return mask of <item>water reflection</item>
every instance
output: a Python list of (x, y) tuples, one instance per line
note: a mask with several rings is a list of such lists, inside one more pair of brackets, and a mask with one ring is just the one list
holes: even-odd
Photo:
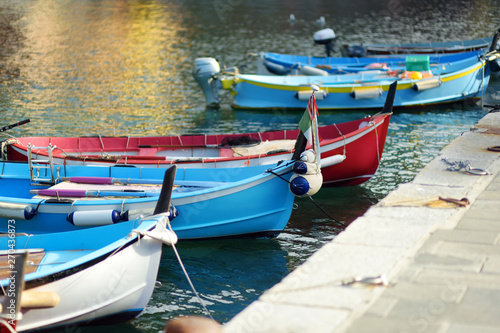
[[(263, 291), (280, 281), (289, 271), (286, 264), (288, 255), (277, 240), (221, 240), (217, 241), (183, 242), (178, 244), (178, 250), (187, 271), (196, 289), (204, 303), (217, 321), (224, 322), (230, 319), (229, 313), (239, 312), (244, 306), (257, 298)], [(163, 322), (178, 315), (196, 314), (206, 316), (202, 308), (191, 289), (171, 248), (164, 248), (158, 278), (162, 284), (156, 289), (152, 299), (145, 312), (136, 323), (137, 327), (147, 326), (153, 321)]]
[[(315, 20), (324, 15), (328, 26), (334, 28), (341, 42), (407, 42), (478, 38), (492, 35), (497, 28), (500, 5), (498, 0), (464, 2), (420, 1), (301, 1), (127, 0), (5, 0), (0, 3), (0, 109), (4, 126), (29, 117), (33, 122), (9, 131), (10, 135), (57, 135), (68, 136), (98, 134), (139, 135), (248, 132), (275, 129), (295, 129), (302, 112), (232, 110), (227, 103), (219, 110), (206, 109), (204, 98), (191, 74), (193, 59), (203, 56), (217, 57), (223, 65), (248, 64), (245, 70), (256, 70), (246, 55), (252, 52), (265, 51), (323, 56), (325, 49), (312, 43), (312, 35), (317, 29)], [(382, 161), (374, 178), (362, 186), (342, 189), (323, 189), (313, 198), (326, 214), (308, 199), (297, 199), (298, 208), (294, 210), (288, 227), (275, 241), (228, 241), (179, 244), (179, 250), (195, 285), (217, 320), (227, 321), (343, 229), (335, 220), (348, 224), (400, 184), (409, 181), (454, 138), (479, 120), (486, 113), (479, 104), (466, 103), (420, 109), (400, 110), (392, 116)], [(167, 319), (182, 314), (202, 313), (170, 249), (165, 247), (158, 279), (163, 283), (156, 290), (145, 314), (131, 325), (113, 326), (112, 331), (161, 331)], [(365, 112), (324, 111), (320, 116), (321, 125), (347, 121), (365, 116)], [(490, 84), (484, 103), (499, 104), (499, 81)], [(296, 21), (292, 27), (288, 20), (290, 13), (295, 13)]]

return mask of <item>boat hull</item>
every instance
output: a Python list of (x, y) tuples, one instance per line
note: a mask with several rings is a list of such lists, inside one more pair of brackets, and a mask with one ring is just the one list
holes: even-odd
[[(180, 214), (172, 222), (172, 227), (180, 239), (195, 239), (229, 237), (275, 237), (284, 229), (290, 217), (294, 199), (293, 194), (289, 191), (287, 182), (274, 174), (264, 172), (271, 166), (260, 166), (249, 168), (223, 169), (178, 169), (176, 182), (190, 182), (196, 184), (210, 182), (216, 185), (188, 191), (174, 190), (172, 197), (172, 203)], [(66, 220), (68, 215), (74, 212), (90, 213), (93, 219), (96, 213), (114, 210), (122, 213), (127, 211), (129, 220), (152, 214), (157, 202), (158, 196), (139, 198), (108, 198), (101, 200), (94, 200), (74, 198), (67, 200), (59, 200), (36, 196), (29, 199), (30, 180), (16, 178), (16, 174), (27, 175), (27, 165), (18, 163), (4, 163), (2, 185), (6, 188), (16, 188), (6, 196), (0, 197), (0, 223), (0, 232), (8, 232), (8, 221), (14, 217), (9, 217), (6, 208), (10, 204), (30, 206), (39, 212), (30, 219), (16, 218), (16, 232), (41, 233), (77, 230), (85, 226), (76, 226)], [(165, 169), (116, 167), (66, 166), (58, 171), (61, 177), (81, 176), (144, 179), (162, 179)], [(287, 180), (291, 175), (291, 164), (274, 168), (276, 173)]]
[[(307, 100), (301, 100), (296, 97), (299, 92), (309, 90), (311, 84), (315, 84), (322, 90), (327, 92), (325, 99), (317, 100), (318, 109), (379, 109), (384, 105), (389, 85), (397, 79), (382, 76), (379, 80), (372, 76), (369, 81), (366, 76), (358, 83), (349, 82), (341, 83), (334, 82), (335, 78), (320, 76), (298, 77), (289, 77), (246, 75), (239, 75), (237, 84), (234, 89), (236, 94), (232, 104), (233, 108), (246, 109), (304, 109), (307, 105)], [(475, 64), (453, 73), (435, 76), (431, 79), (425, 79), (413, 81), (409, 79), (398, 79), (397, 92), (394, 101), (394, 108), (419, 107), (429, 105), (455, 102), (481, 98), (486, 91), (490, 77), (489, 67), (483, 62), (476, 62)], [(352, 93), (358, 89), (365, 91), (379, 89), (380, 93), (370, 98), (364, 98), (356, 99)], [(429, 89), (419, 91), (415, 89), (415, 84), (432, 80), (438, 80), (438, 85)]]
[[(316, 57), (296, 55), (261, 52), (257, 59), (257, 75), (267, 75), (272, 74), (268, 69), (270, 63), (284, 68), (289, 75), (301, 75), (300, 66), (308, 66), (326, 71), (330, 74), (339, 74), (356, 73), (366, 71), (373, 71), (374, 68), (378, 68), (384, 71), (393, 70), (405, 70), (406, 66), (406, 56), (402, 55), (398, 56), (362, 57)], [(432, 67), (436, 67), (440, 64), (447, 64), (472, 58), (475, 59), (483, 53), (482, 51), (472, 51), (452, 55), (438, 54), (429, 56), (429, 61)]]
[[(25, 274), (25, 290), (32, 292), (45, 292), (56, 293), (61, 301), (53, 308), (40, 308), (22, 309), (22, 319), (18, 320), (16, 330), (20, 332), (42, 329), (46, 330), (64, 326), (69, 329), (74, 329), (76, 325), (87, 325), (108, 319), (112, 319), (116, 322), (122, 322), (135, 318), (146, 306), (153, 292), (162, 252), (162, 243), (146, 236), (138, 242), (137, 237), (112, 243), (107, 247), (84, 256), (80, 259), (70, 259), (66, 262), (50, 264), (50, 268), (45, 268), (51, 261), (42, 261), (40, 266), (36, 272)], [(61, 233), (60, 235), (74, 240), (66, 242), (72, 242), (71, 252), (86, 251), (85, 247), (78, 247), (89, 242), (79, 237), (96, 237), (96, 232), (84, 233), (78, 230), (77, 234), (71, 233)], [(63, 254), (61, 250), (48, 251), (43, 260)], [(124, 237), (135, 227), (133, 223), (128, 222), (126, 226), (119, 226), (120, 230), (129, 229)], [(115, 226), (100, 228), (104, 232), (112, 232), (116, 230)], [(63, 240), (56, 238), (51, 241), (60, 244)], [(26, 241), (28, 248), (34, 239)], [(52, 236), (47, 235), (50, 242)], [(42, 272), (47, 269), (46, 275)], [(45, 244), (50, 248), (50, 244)]]
[[(299, 130), (288, 130), (232, 135), (204, 135), (161, 137), (87, 137), (77, 138), (55, 137), (25, 137), (14, 139), (8, 146), (8, 160), (27, 161), (27, 152), (26, 147), (29, 143), (43, 148), (51, 145), (62, 148), (52, 152), (54, 164), (67, 165), (126, 165), (156, 168), (169, 166), (174, 163), (183, 168), (235, 168), (275, 164), (279, 161), (291, 159), (293, 149), (282, 149), (237, 157), (230, 147), (221, 147), (221, 142), (227, 138), (232, 139), (246, 137), (263, 142), (270, 142), (282, 140), (296, 140)], [(354, 121), (319, 127), (322, 159), (338, 154), (343, 155), (345, 147), (347, 157), (342, 163), (334, 165), (322, 165), (323, 185), (328, 187), (357, 185), (370, 179), (377, 169), (382, 154), (391, 115), (388, 113), (369, 118), (358, 119)], [(38, 149), (32, 153), (34, 159), (48, 159), (47, 149)], [(106, 154), (117, 158), (98, 158), (101, 154)], [(141, 147), (149, 146), (145, 152)]]

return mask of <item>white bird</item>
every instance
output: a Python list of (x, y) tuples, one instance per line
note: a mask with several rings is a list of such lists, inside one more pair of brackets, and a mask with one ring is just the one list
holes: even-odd
[(320, 18), (316, 20), (317, 25), (320, 27), (324, 27), (326, 24), (325, 19), (322, 15)]

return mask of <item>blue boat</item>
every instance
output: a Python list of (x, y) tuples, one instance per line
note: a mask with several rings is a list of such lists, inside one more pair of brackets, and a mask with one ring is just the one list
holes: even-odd
[[(32, 173), (30, 177), (30, 164), (22, 163), (2, 162), (0, 184), (0, 232), (8, 232), (9, 220), (15, 220), (16, 232), (39, 233), (70, 231), (102, 224), (120, 223), (153, 214), (158, 198), (165, 169), (157, 168), (56, 165)], [(179, 214), (172, 222), (173, 230), (181, 240), (192, 239), (234, 237), (276, 237), (285, 227), (291, 214), (294, 196), (290, 191), (287, 181), (292, 175), (292, 161), (285, 161), (280, 164), (241, 168), (201, 169), (178, 169), (175, 178), (175, 187), (172, 194), (172, 203)]]
[(171, 240), (171, 245), (176, 242), (175, 234), (165, 228), (165, 223), (159, 217), (73, 231), (38, 235), (18, 233), (17, 220), (9, 222), (9, 234), (0, 238), (0, 260), (3, 264), (0, 268), (0, 281), (4, 295), (12, 306), (8, 309), (8, 314), (1, 326), (14, 326), (17, 333), (42, 329), (46, 330), (67, 325), (75, 326), (115, 322), (124, 322), (137, 317), (146, 306), (149, 301), (154, 289), (162, 251), (162, 238)]
[[(257, 56), (257, 74), (260, 75), (321, 75), (342, 74), (355, 73), (373, 70), (392, 71), (399, 70), (404, 71), (406, 67), (406, 62), (409, 56), (389, 56), (367, 57), (317, 57), (298, 55), (273, 53), (267, 52), (260, 52)], [(454, 54), (446, 54), (428, 55), (431, 67), (437, 67), (441, 64), (446, 64), (477, 57), (485, 53), (481, 50), (466, 52)]]
[(373, 43), (361, 45), (344, 44), (341, 48), (341, 53), (346, 56), (351, 57), (375, 55), (390, 55), (413, 54), (448, 54), (466, 52), (485, 49), (491, 44), (492, 38), (481, 38), (466, 40), (462, 40), (438, 42), (403, 43), (378, 43), (380, 44)]
[[(316, 95), (318, 109), (368, 109), (381, 108), (384, 104), (390, 84), (397, 80), (398, 84), (394, 104), (394, 108), (409, 107), (419, 107), (434, 104), (440, 104), (468, 100), (480, 99), (486, 91), (490, 78), (490, 69), (497, 70), (496, 61), (500, 55), (499, 51), (493, 50), (482, 55), (432, 67), (427, 56), (416, 56), (410, 67), (403, 74), (378, 71), (369, 71), (353, 74), (320, 76), (316, 75), (293, 76), (253, 75), (234, 73), (232, 77), (227, 78), (233, 85), (224, 85), (234, 95), (232, 104), (233, 108), (250, 109), (302, 109), (306, 107), (311, 92), (311, 85), (316, 85), (321, 90)], [(217, 91), (214, 95), (213, 85), (207, 84), (202, 85), (201, 75), (199, 81), (207, 100), (209, 106), (218, 105), (219, 101)]]

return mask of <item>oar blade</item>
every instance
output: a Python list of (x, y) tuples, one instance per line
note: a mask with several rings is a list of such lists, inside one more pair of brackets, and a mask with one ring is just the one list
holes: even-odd
[(25, 119), (16, 123), (5, 126), (0, 128), (0, 132), (3, 132), (11, 129), (15, 127), (20, 126), (29, 122), (30, 122), (30, 119)]
[(396, 81), (390, 85), (389, 88), (384, 107), (383, 108), (381, 112), (382, 113), (392, 113), (393, 105), (396, 92), (397, 88), (397, 81)]
[(168, 169), (167, 169), (165, 173), (161, 191), (154, 211), (154, 215), (163, 213), (169, 211), (172, 192), (173, 190), (174, 183), (176, 171), (177, 166), (175, 164)]

